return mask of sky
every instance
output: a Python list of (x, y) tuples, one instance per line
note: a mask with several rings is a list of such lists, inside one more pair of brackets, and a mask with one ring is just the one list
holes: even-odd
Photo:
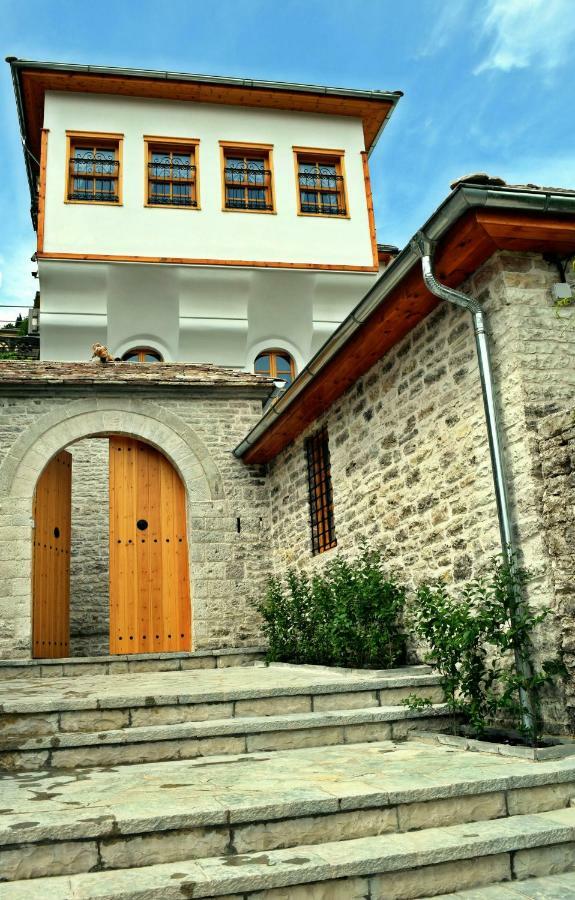
[[(449, 192), (450, 182), (467, 173), (484, 171), (510, 182), (575, 188), (575, 117), (573, 113), (575, 0), (264, 0), (240, 4), (235, 0), (115, 0), (111, 3), (82, 4), (72, 0), (0, 0), (0, 55), (41, 60), (143, 68), (370, 89), (399, 90), (405, 92), (370, 159), (378, 242), (403, 246)], [(0, 304), (31, 306), (38, 282), (31, 275), (35, 239), (29, 215), (29, 199), (9, 66), (0, 64)], [(14, 316), (18, 310), (0, 310), (0, 319)]]

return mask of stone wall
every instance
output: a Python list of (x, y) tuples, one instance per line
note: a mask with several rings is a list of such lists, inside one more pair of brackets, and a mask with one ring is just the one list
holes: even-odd
[[(40, 393), (31, 387), (29, 394), (2, 392), (0, 399), (0, 560), (3, 576), (3, 591), (0, 597), (0, 657), (29, 656), (31, 619), (31, 517), (34, 485), (45, 463), (57, 451), (71, 444), (83, 495), (75, 493), (75, 558), (73, 562), (73, 632), (77, 651), (91, 653), (89, 642), (80, 637), (104, 597), (103, 556), (95, 558), (94, 534), (105, 527), (101, 520), (90, 538), (82, 510), (93, 505), (100, 486), (90, 472), (90, 454), (78, 441), (86, 436), (114, 432), (126, 433), (157, 445), (181, 473), (188, 494), (188, 527), (194, 648), (201, 649), (261, 644), (258, 619), (250, 602), (269, 570), (269, 505), (266, 483), (260, 466), (246, 466), (232, 455), (233, 449), (261, 416), (262, 403), (253, 389), (248, 395), (239, 388), (211, 397), (160, 389), (140, 391), (134, 399), (121, 390), (100, 396), (61, 386)], [(81, 594), (98, 584), (93, 606)], [(90, 571), (82, 571), (89, 551), (93, 557)]]
[[(336, 532), (339, 550), (353, 556), (362, 540), (381, 547), (388, 565), (409, 583), (440, 577), (456, 583), (484, 570), (489, 558), (500, 551), (489, 455), (471, 321), (467, 312), (443, 304), (375, 365), (310, 428), (279, 455), (270, 467), (274, 565), (277, 573), (292, 565), (311, 570), (323, 567), (334, 551), (313, 558), (311, 552), (304, 439), (324, 422), (329, 430)], [(556, 270), (538, 255), (501, 252), (489, 260), (460, 288), (481, 301), (488, 317), (494, 373), (498, 387), (517, 542), (522, 560), (534, 573), (528, 597), (534, 607), (551, 606), (553, 615), (535, 636), (538, 661), (556, 654), (560, 631), (549, 554), (544, 538), (542, 482), (536, 435), (537, 422), (544, 416), (566, 408), (575, 393), (575, 328), (567, 328), (552, 309), (551, 286), (557, 278)], [(557, 727), (566, 726), (563, 700), (558, 692), (547, 703), (548, 720)]]
[(69, 448), (73, 456), (72, 471), (72, 523), (70, 585), (70, 656), (94, 656), (109, 653), (109, 491), (108, 440), (104, 438), (93, 438), (81, 441)]
[(554, 591), (554, 603), (559, 625), (559, 647), (569, 674), (566, 687), (566, 703), (569, 719), (569, 729), (571, 733), (575, 732), (575, 401), (570, 411), (550, 416), (542, 421), (538, 430), (543, 492), (544, 539), (549, 557)]

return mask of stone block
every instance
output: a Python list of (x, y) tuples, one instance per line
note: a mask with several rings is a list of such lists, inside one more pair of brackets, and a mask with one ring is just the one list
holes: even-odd
[(575, 842), (538, 847), (516, 851), (513, 855), (513, 870), (516, 879), (521, 880), (532, 877), (537, 877), (556, 874), (575, 869)]
[(566, 782), (568, 783), (550, 784), (507, 791), (508, 815), (514, 815), (531, 814), (553, 810), (569, 806), (571, 799), (575, 797), (575, 782)]
[(31, 771), (43, 768), (48, 765), (49, 757), (49, 751), (15, 751), (13, 752), (0, 752), (0, 770), (7, 771)]
[(248, 752), (264, 750), (281, 750), (305, 748), (343, 743), (343, 727), (324, 727), (295, 730), (268, 732), (246, 736), (247, 748)]
[(200, 827), (187, 830), (174, 830), (140, 835), (120, 840), (114, 839), (100, 841), (100, 852), (103, 869), (113, 869), (139, 867), (182, 860), (224, 855), (229, 845), (229, 832), (227, 828), (217, 827), (204, 828)]
[(166, 705), (131, 708), (131, 723), (133, 727), (163, 725), (231, 718), (233, 714), (233, 702), (222, 702), (220, 703), (203, 703), (184, 705)]
[(506, 816), (505, 794), (502, 792), (487, 794), (471, 795), (399, 805), (398, 810), (399, 830), (404, 832), (408, 831), (495, 819)]
[(129, 711), (125, 709), (108, 709), (104, 710), (78, 710), (60, 713), (60, 732), (72, 732), (93, 733), (126, 728), (129, 724)]
[(370, 879), (370, 900), (407, 900), (468, 889), (482, 885), (511, 881), (510, 859), (508, 854), (499, 854), (472, 859), (465, 859), (378, 875)]
[[(11, 849), (0, 849), (0, 870), (3, 880), (9, 881), (88, 872), (98, 864), (98, 850), (95, 842), (68, 842), (64, 841), (47, 844), (27, 844)], [(31, 883), (30, 897), (33, 898), (33, 883)]]
[(420, 685), (400, 688), (381, 689), (379, 692), (380, 702), (381, 706), (402, 706), (403, 700), (414, 694), (418, 696), (429, 700), (433, 703), (440, 703), (444, 702), (444, 697), (442, 689), (437, 685)]
[(58, 731), (58, 717), (57, 713), (47, 713), (45, 714), (4, 714), (0, 715), (0, 741), (4, 742), (14, 738), (22, 739), (53, 734)]
[(376, 691), (359, 691), (355, 692), (348, 692), (321, 694), (314, 694), (313, 699), (313, 708), (314, 712), (375, 707), (379, 705)]
[(233, 736), (217, 736), (202, 738), (197, 741), (199, 754), (203, 756), (213, 756), (227, 754), (242, 754), (246, 752), (246, 739), (242, 736)]
[(300, 695), (294, 696), (276, 696), (269, 698), (258, 698), (235, 701), (235, 717), (241, 717), (279, 715), (311, 712), (311, 700), (310, 696)]
[(345, 743), (356, 743), (391, 740), (392, 735), (392, 728), (390, 724), (385, 722), (368, 723), (349, 725), (344, 726), (344, 739)]
[(397, 820), (395, 808), (379, 809), (353, 810), (352, 811), (319, 816), (313, 816), (236, 826), (233, 832), (233, 844), (238, 853), (272, 850), (342, 840), (347, 840), (397, 831)]
[(367, 878), (351, 878), (345, 879), (331, 880), (302, 885), (296, 885), (259, 891), (248, 894), (249, 900), (365, 900), (369, 895), (369, 884)]
[(211, 669), (216, 668), (216, 658), (212, 656), (206, 656), (202, 657), (195, 657), (185, 658), (180, 661), (181, 665), (180, 666), (181, 670), (204, 669)]

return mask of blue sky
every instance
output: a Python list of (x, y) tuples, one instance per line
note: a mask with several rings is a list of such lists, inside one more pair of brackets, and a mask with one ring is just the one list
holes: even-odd
[[(403, 245), (447, 194), (451, 180), (473, 171), (487, 171), (513, 182), (575, 187), (575, 117), (573, 113), (575, 6), (572, 0), (282, 0), (251, 0), (243, 5), (231, 0), (153, 0), (116, 0), (111, 4), (80, 4), (75, 0), (0, 0), (2, 56), (273, 79), (372, 89), (401, 90), (405, 93), (370, 160), (379, 241)], [(37, 283), (31, 276), (35, 238), (30, 223), (28, 194), (8, 65), (4, 64), (0, 74), (0, 303), (31, 305)]]

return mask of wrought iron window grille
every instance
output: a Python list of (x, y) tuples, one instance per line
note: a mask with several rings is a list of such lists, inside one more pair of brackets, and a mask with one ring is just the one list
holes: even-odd
[(69, 175), (68, 200), (119, 203), (118, 187), (120, 164), (117, 159), (111, 158), (109, 154), (115, 152), (106, 150), (99, 151), (74, 149), (74, 153), (69, 162)]
[[(325, 167), (319, 166), (314, 171), (297, 173), (300, 192), (300, 212), (305, 213), (342, 216), (347, 214), (346, 206), (342, 202), (344, 182), (344, 177), (335, 173), (332, 167)], [(316, 195), (313, 199), (304, 195)]]
[(327, 429), (324, 427), (305, 441), (305, 449), (307, 460), (310, 512), (311, 538), (313, 555), (317, 555), (336, 546), (337, 544), (335, 529), (329, 446)]
[[(271, 170), (263, 167), (263, 161), (248, 161), (241, 164), (224, 166), (224, 180), (226, 192), (225, 205), (226, 209), (244, 209), (272, 211), (274, 206), (270, 201)], [(249, 196), (253, 192), (264, 196)]]

